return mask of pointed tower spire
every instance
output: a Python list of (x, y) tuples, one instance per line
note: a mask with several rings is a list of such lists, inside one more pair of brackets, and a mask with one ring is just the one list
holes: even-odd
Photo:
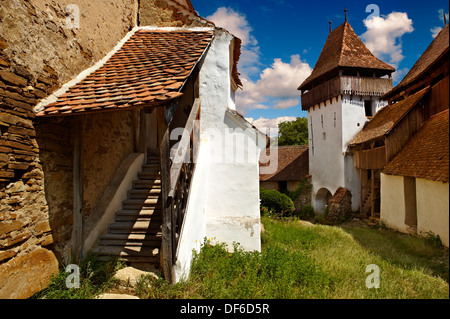
[(347, 13), (347, 9), (346, 7), (344, 11), (345, 13), (345, 22), (348, 22)]
[(444, 26), (448, 25), (447, 24), (447, 19), (444, 9), (443, 12)]

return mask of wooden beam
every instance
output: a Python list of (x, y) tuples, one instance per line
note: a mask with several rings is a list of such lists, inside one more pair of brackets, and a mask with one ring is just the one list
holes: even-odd
[(166, 112), (165, 108), (159, 108), (157, 113), (158, 129), (158, 137), (160, 153), (161, 177), (161, 191), (163, 219), (162, 220), (162, 246), (163, 266), (162, 264), (165, 279), (169, 282), (172, 282), (174, 278), (173, 273), (173, 252), (172, 219), (171, 203), (168, 201), (168, 197), (170, 185), (170, 134), (165, 114)]
[(74, 119), (73, 134), (74, 134), (73, 165), (73, 215), (72, 236), (71, 240), (72, 244), (72, 262), (77, 262), (80, 257), (81, 249), (83, 225), (83, 213), (82, 209), (83, 191), (83, 160), (82, 156), (83, 150), (83, 139), (85, 123), (85, 117), (79, 117)]
[(371, 172), (372, 172), (371, 175), (371, 217), (374, 218), (375, 216), (375, 209), (374, 205), (375, 197), (374, 191), (375, 193), (375, 170), (372, 169)]
[(173, 164), (170, 170), (170, 180), (169, 197), (174, 197), (175, 188), (183, 165), (187, 154), (187, 152), (190, 148), (190, 142), (191, 134), (193, 130), (196, 118), (200, 109), (201, 100), (200, 98), (195, 100), (184, 131), (181, 138), (178, 149), (173, 160)]

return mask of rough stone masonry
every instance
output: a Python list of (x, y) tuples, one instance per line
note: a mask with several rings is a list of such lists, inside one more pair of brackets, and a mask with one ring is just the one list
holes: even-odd
[[(119, 0), (101, 1), (79, 0), (2, 0), (0, 6), (0, 298), (28, 298), (46, 286), (52, 273), (58, 272), (59, 263), (66, 263), (70, 258), (69, 244), (72, 230), (72, 148), (71, 121), (60, 119), (44, 121), (36, 119), (33, 109), (40, 100), (54, 92), (62, 85), (106, 55), (129, 30), (138, 24), (140, 15), (147, 25), (176, 26), (195, 23), (182, 14), (177, 3), (167, 0)], [(79, 9), (79, 28), (67, 23), (68, 14), (66, 6), (75, 4)]]

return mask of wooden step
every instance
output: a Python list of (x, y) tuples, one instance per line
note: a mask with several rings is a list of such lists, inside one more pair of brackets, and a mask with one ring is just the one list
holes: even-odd
[(153, 247), (157, 248), (161, 246), (161, 239), (150, 240), (138, 241), (132, 241), (116, 239), (101, 239), (99, 243), (99, 246), (124, 246), (149, 247)]
[(161, 223), (162, 219), (162, 214), (161, 212), (155, 213), (152, 212), (151, 214), (146, 214), (126, 215), (121, 215), (117, 214), (115, 218), (116, 223), (117, 222), (130, 222), (139, 220), (143, 221), (152, 220), (152, 221)]
[(93, 251), (100, 255), (118, 256), (123, 257), (155, 257), (159, 256), (160, 248), (150, 247), (125, 246), (124, 246), (100, 246)]
[(147, 164), (151, 164), (160, 163), (160, 156), (150, 155), (148, 155), (147, 158)]
[(117, 234), (136, 233), (157, 234), (161, 232), (161, 222), (159, 222), (148, 220), (136, 220), (138, 221), (126, 222), (115, 222), (111, 223), (108, 227), (108, 232)]
[(155, 214), (161, 214), (162, 212), (161, 207), (146, 207), (142, 209), (132, 210), (120, 210), (116, 212), (116, 217), (119, 216), (142, 216), (143, 218), (152, 216)]
[(156, 198), (161, 196), (161, 188), (158, 188), (154, 189), (149, 189), (151, 190), (145, 189), (133, 189), (128, 191), (128, 199), (137, 199), (152, 198)]
[(123, 201), (123, 205), (140, 205), (143, 207), (154, 206), (160, 203), (160, 201), (158, 197), (149, 197), (151, 198), (139, 199), (127, 199)]
[(152, 189), (152, 188), (156, 189), (161, 188), (161, 180), (159, 179), (155, 179), (157, 180), (139, 180), (133, 181), (132, 186), (133, 189)]
[(153, 240), (162, 240), (161, 234), (144, 234), (140, 233), (120, 234), (113, 234), (107, 233), (103, 235), (102, 234), (101, 239), (110, 240), (121, 240), (134, 241)]
[(161, 236), (144, 234), (105, 234), (100, 238), (99, 245), (102, 246), (122, 246), (157, 247), (161, 247), (162, 238)]
[(142, 169), (147, 170), (156, 170), (160, 171), (160, 167), (161, 168), (159, 163), (147, 163), (149, 164), (144, 164), (142, 167)]
[(139, 172), (138, 175), (139, 180), (158, 180), (160, 179), (160, 175), (158, 171), (158, 173), (152, 172), (142, 171), (144, 172)]

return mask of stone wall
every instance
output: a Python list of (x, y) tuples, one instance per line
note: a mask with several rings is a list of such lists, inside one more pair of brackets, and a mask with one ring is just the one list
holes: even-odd
[(352, 215), (352, 196), (351, 192), (347, 189), (339, 187), (335, 194), (332, 196), (328, 202), (328, 213), (326, 217), (327, 221), (331, 223), (337, 223), (344, 220), (348, 218)]
[[(0, 295), (8, 299), (7, 279), (12, 270), (31, 261), (26, 259), (55, 253), (59, 261), (66, 262), (72, 229), (72, 192), (73, 124), (70, 118), (36, 119), (33, 111), (35, 104), (102, 58), (138, 23), (138, 11), (145, 19), (146, 24), (169, 24), (182, 16), (175, 14), (162, 14), (170, 9), (164, 1), (141, 0), (142, 6), (140, 11), (137, 0), (2, 0), (0, 7), (0, 252)], [(125, 153), (131, 152), (131, 145), (120, 138), (115, 141), (106, 135), (102, 141), (108, 149), (116, 142), (122, 143), (118, 150), (109, 151), (93, 146), (86, 149), (86, 157), (94, 156), (86, 173), (84, 211), (89, 213), (113, 176)], [(121, 123), (117, 128), (121, 136), (129, 142), (131, 129), (124, 126), (130, 124), (130, 113), (110, 116)], [(96, 121), (100, 116), (88, 120), (86, 133), (92, 141), (97, 129), (105, 132), (108, 122)], [(66, 6), (70, 4), (76, 5), (79, 13), (79, 28), (73, 20), (68, 20)], [(12, 298), (26, 298), (36, 291), (24, 288), (22, 294), (8, 294)], [(43, 277), (48, 279), (56, 267), (43, 268)], [(93, 180), (92, 172), (97, 172), (100, 180)], [(182, 24), (189, 20), (183, 17)], [(23, 277), (28, 278), (24, 271)]]

